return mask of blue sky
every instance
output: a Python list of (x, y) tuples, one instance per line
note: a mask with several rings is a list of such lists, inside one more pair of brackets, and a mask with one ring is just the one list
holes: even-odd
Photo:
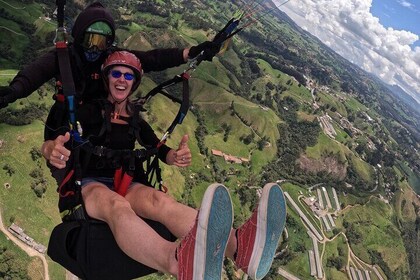
[[(407, 1), (399, 0), (401, 1), (391, 0), (373, 0), (372, 4), (371, 11), (373, 15), (379, 18), (379, 22), (385, 27), (391, 27), (395, 29), (400, 29), (410, 31), (420, 36), (420, 0), (414, 1)], [(420, 47), (420, 40), (418, 40), (412, 45)]]
[[(283, 11), (297, 24), (305, 30), (317, 37), (340, 55), (366, 71), (375, 75), (387, 84), (397, 85), (418, 101), (420, 107), (420, 0), (292, 0), (279, 7)], [(273, 0), (278, 5), (285, 1), (279, 0)]]

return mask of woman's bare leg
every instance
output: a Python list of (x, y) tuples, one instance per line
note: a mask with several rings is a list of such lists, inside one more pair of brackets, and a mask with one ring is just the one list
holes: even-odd
[[(190, 230), (193, 227), (198, 211), (195, 209), (178, 202), (167, 194), (150, 187), (140, 184), (136, 184), (129, 189), (125, 198), (129, 201), (136, 214), (142, 217), (156, 221), (157, 221), (166, 226), (170, 232), (178, 238), (184, 237)], [(235, 252), (237, 244), (234, 229), (232, 229), (226, 250), (226, 256), (232, 259)]]
[(136, 214), (142, 217), (156, 221), (157, 221), (166, 226), (172, 234), (179, 238), (185, 236), (193, 226), (198, 212), (197, 210), (178, 202), (167, 194), (150, 187), (140, 184), (136, 184), (129, 189), (125, 198), (129, 201)]
[(133, 211), (130, 204), (126, 199), (99, 183), (92, 183), (83, 187), (82, 194), (88, 215), (93, 218), (101, 220), (105, 222), (109, 225), (118, 245), (127, 255), (141, 263), (165, 273), (169, 273), (176, 276), (178, 272), (178, 265), (175, 256), (177, 244), (166, 240), (161, 237)]

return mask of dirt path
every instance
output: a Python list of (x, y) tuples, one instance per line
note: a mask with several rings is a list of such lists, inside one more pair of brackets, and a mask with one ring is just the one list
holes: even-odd
[(1, 213), (1, 209), (0, 211), (0, 230), (13, 242), (24, 251), (31, 257), (39, 257), (41, 260), (43, 264), (44, 268), (44, 278), (42, 279), (49, 280), (50, 280), (48, 270), (48, 264), (46, 259), (45, 256), (29, 246), (25, 244), (12, 234), (5, 228), (3, 223)]
[(8, 30), (8, 31), (13, 33), (17, 35), (24, 36), (26, 36), (24, 34), (16, 32), (15, 31), (8, 28), (4, 26), (0, 26), (0, 28)]

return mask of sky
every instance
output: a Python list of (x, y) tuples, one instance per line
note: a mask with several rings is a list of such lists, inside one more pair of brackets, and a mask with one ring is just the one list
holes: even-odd
[(292, 0), (288, 1), (274, 0), (280, 9), (284, 12), (303, 29), (314, 35), (339, 54), (368, 72), (374, 74), (388, 84), (398, 85), (409, 94), (416, 99), (420, 107), (420, 0)]

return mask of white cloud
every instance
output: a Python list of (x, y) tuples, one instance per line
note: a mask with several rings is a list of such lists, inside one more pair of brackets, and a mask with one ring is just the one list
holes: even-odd
[[(389, 84), (398, 84), (417, 99), (420, 104), (420, 47), (413, 48), (409, 47), (419, 39), (419, 35), (403, 30), (396, 30), (392, 28), (386, 28), (380, 24), (379, 19), (373, 16), (370, 12), (372, 0), (300, 0), (290, 2), (279, 8), (284, 11), (299, 25), (309, 32), (316, 36), (323, 42), (328, 42), (328, 46), (350, 61), (358, 65), (367, 71), (375, 74)], [(400, 4), (411, 9), (416, 8), (408, 0), (399, 0)]]
[(397, 2), (402, 6), (418, 13), (419, 12), (416, 8), (416, 6), (412, 3), (408, 1), (404, 0), (398, 0)]
[(409, 8), (413, 6), (410, 2), (402, 0), (401, 0), (397, 1), (397, 2), (404, 7), (408, 7)]

